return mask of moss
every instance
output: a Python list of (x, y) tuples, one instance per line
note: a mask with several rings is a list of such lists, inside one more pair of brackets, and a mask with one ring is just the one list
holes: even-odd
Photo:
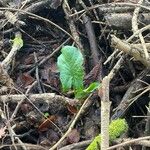
[(113, 120), (109, 126), (109, 131), (110, 141), (112, 141), (119, 137), (128, 130), (128, 125), (125, 120), (126, 119), (116, 119), (118, 120)]
[(98, 150), (99, 145), (101, 142), (101, 135), (99, 135), (95, 137), (91, 144), (90, 144), (86, 150)]
[[(128, 130), (128, 125), (125, 119), (116, 119), (118, 120), (114, 120), (110, 123), (109, 127), (109, 131), (110, 141), (111, 142), (119, 137)], [(86, 150), (99, 150), (99, 146), (101, 143), (101, 135), (97, 135), (99, 136), (96, 136), (89, 146), (88, 146)]]

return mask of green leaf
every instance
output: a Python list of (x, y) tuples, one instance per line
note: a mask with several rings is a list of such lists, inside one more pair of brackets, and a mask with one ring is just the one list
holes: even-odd
[(76, 91), (75, 96), (75, 98), (80, 99), (86, 98), (87, 96), (95, 90), (100, 87), (101, 84), (97, 82), (94, 82), (90, 84), (86, 89), (82, 90), (83, 89)]
[(84, 70), (82, 64), (83, 66), (83, 57), (81, 52), (80, 51), (80, 50), (73, 46), (64, 46), (61, 51), (63, 53), (58, 57), (57, 62), (58, 68), (60, 72), (60, 78), (62, 85), (63, 91), (67, 91), (72, 88), (75, 90), (83, 89), (83, 84)]
[(87, 87), (89, 88), (84, 89), (84, 92), (86, 92), (90, 93), (97, 89), (99, 87), (100, 87), (101, 84), (98, 82), (94, 82), (92, 83)]
[(47, 118), (49, 115), (49, 113), (47, 111), (45, 114), (44, 112), (44, 116)]
[(12, 48), (18, 49), (17, 50), (21, 49), (21, 48), (23, 45), (23, 41), (22, 36), (20, 32), (16, 32), (15, 34), (15, 38), (13, 40), (9, 40), (13, 43)]

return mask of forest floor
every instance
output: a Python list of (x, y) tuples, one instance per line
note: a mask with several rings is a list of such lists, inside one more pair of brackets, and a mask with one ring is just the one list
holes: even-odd
[[(105, 1), (99, 0), (78, 0), (74, 1), (68, 0), (44, 0), (40, 1), (30, 0), (16, 0), (12, 1), (6, 0), (0, 2), (0, 67), (0, 150), (7, 150), (85, 150), (94, 138), (101, 133), (103, 140), (101, 150), (113, 149), (112, 145), (118, 145), (118, 149), (122, 149), (145, 150), (150, 148), (150, 85), (150, 2), (141, 0), (126, 1), (120, 0)], [(124, 117), (128, 125), (128, 131), (110, 143), (110, 149), (107, 142), (109, 138), (107, 135), (109, 131), (108, 126), (110, 121)], [(73, 48), (79, 55), (72, 52), (66, 62), (58, 62), (65, 46), (71, 47), (70, 53)], [(76, 65), (70, 66), (70, 76), (63, 80), (62, 76), (69, 70), (64, 71), (61, 75), (59, 64), (66, 69), (72, 62), (74, 58)], [(80, 95), (76, 95), (77, 90), (75, 89), (80, 83), (85, 88)], [(71, 84), (70, 89), (64, 90), (65, 86), (62, 84)], [(101, 144), (97, 143), (97, 148), (92, 150), (99, 150)], [(83, 78), (83, 82), (79, 82), (80, 74)], [(84, 68), (78, 69), (78, 63)], [(79, 70), (84, 70), (84, 77)], [(73, 84), (77, 79), (77, 85)], [(95, 83), (99, 85), (95, 88)], [(73, 77), (72, 83), (69, 83)]]

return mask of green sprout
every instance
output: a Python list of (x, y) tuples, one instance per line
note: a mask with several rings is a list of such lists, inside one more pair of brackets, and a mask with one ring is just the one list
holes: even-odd
[(83, 85), (84, 73), (84, 69), (83, 65), (84, 59), (82, 54), (79, 49), (73, 46), (65, 46), (61, 49), (61, 53), (63, 53), (58, 57), (57, 62), (58, 69), (60, 73), (60, 79), (62, 86), (63, 91), (66, 92), (71, 89), (73, 89), (75, 92), (75, 97), (79, 99), (82, 99), (86, 97), (92, 92), (100, 86), (100, 83), (96, 82), (92, 83), (85, 89)]

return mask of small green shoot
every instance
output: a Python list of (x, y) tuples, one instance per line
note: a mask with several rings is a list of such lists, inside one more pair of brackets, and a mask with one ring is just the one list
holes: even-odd
[(45, 118), (49, 117), (49, 113), (47, 112), (45, 113), (44, 114)]
[(62, 53), (58, 58), (57, 62), (58, 68), (60, 72), (60, 78), (62, 85), (63, 91), (65, 92), (72, 88), (75, 90), (78, 90), (83, 89), (83, 81), (84, 73), (83, 62), (83, 58), (82, 54), (79, 49), (75, 48), (77, 47), (69, 46), (64, 46), (61, 51)]
[(75, 93), (75, 98), (80, 99), (86, 98), (87, 96), (95, 90), (99, 88), (101, 84), (97, 82), (94, 82), (90, 84), (86, 89), (80, 90)]
[(61, 50), (62, 54), (58, 57), (57, 61), (57, 65), (60, 72), (60, 79), (62, 86), (63, 91), (66, 92), (71, 89), (73, 89), (75, 92), (75, 98), (81, 99), (85, 98), (92, 92), (97, 89), (100, 85), (100, 83), (96, 82), (90, 84), (88, 88), (84, 89), (83, 83), (84, 73), (83, 63), (84, 61), (82, 53), (81, 54), (80, 50), (73, 46), (64, 46)]
[(20, 32), (18, 32), (15, 34), (15, 38), (13, 40), (9, 40), (13, 43), (12, 47), (16, 49), (21, 49), (19, 48), (23, 47), (23, 41), (22, 36)]

